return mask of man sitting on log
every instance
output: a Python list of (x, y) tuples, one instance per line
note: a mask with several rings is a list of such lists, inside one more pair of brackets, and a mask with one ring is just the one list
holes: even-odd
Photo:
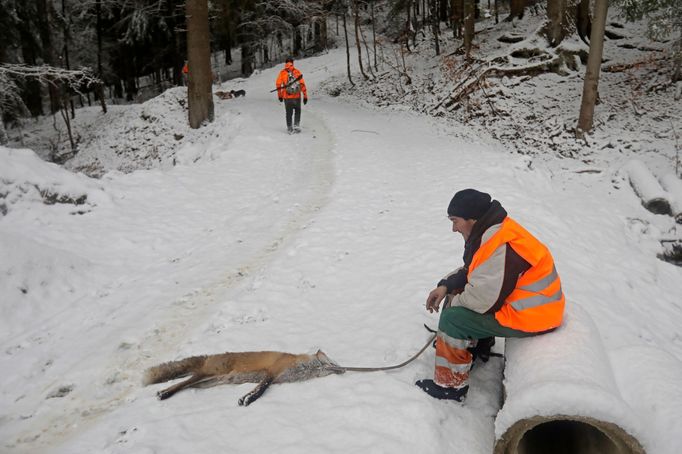
[(441, 280), (429, 294), (426, 303), (426, 310), (438, 312), (441, 303), (448, 295), (448, 301), (441, 312), (437, 337), (434, 379), (419, 380), (415, 384), (435, 398), (463, 401), (469, 389), (468, 382), (470, 368), (476, 354), (486, 360), (495, 337), (526, 337), (552, 331), (562, 323), (565, 300), (553, 259), (548, 248), (512, 219), (498, 201), (492, 200), (490, 195), (473, 189), (466, 189), (456, 193), (449, 204), (447, 212), (454, 232), (459, 232), (465, 240), (464, 265)]

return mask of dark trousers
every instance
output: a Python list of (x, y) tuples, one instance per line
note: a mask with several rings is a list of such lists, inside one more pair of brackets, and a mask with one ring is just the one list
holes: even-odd
[(292, 114), (294, 114), (294, 121), (293, 126), (298, 127), (300, 122), (301, 114), (301, 98), (288, 99), (284, 98), (286, 120), (287, 128), (290, 132), (292, 129)]

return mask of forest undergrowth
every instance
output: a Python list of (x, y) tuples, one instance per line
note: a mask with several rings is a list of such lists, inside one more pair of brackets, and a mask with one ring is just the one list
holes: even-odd
[(369, 72), (367, 81), (354, 72), (352, 86), (347, 77), (330, 80), (324, 86), (328, 93), (382, 108), (416, 111), (462, 124), (471, 129), (472, 137), (489, 137), (500, 142), (505, 149), (540, 159), (568, 158), (578, 160), (597, 169), (633, 158), (643, 160), (655, 172), (666, 172), (675, 167), (678, 177), (682, 171), (679, 161), (682, 138), (682, 82), (672, 83), (671, 41), (655, 42), (646, 37), (646, 23), (629, 23), (613, 8), (609, 16), (593, 131), (582, 140), (574, 138), (580, 106), (588, 47), (575, 33), (553, 49), (540, 34), (547, 14), (542, 10), (529, 10), (524, 19), (495, 24), (492, 18), (479, 22), (471, 58), (464, 57), (460, 39), (453, 39), (451, 30), (441, 30), (440, 56), (434, 55), (432, 34), (421, 32), (409, 52), (393, 43), (384, 42), (380, 47), (378, 65)]

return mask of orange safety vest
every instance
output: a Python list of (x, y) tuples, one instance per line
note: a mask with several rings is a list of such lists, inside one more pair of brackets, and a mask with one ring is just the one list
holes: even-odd
[(518, 278), (515, 288), (505, 300), (500, 310), (495, 313), (495, 317), (501, 325), (526, 332), (541, 332), (559, 327), (562, 321), (565, 299), (553, 259), (548, 249), (513, 219), (506, 217), (500, 229), (475, 252), (468, 270), (468, 276), (491, 256), (496, 249), (508, 243), (531, 267)]

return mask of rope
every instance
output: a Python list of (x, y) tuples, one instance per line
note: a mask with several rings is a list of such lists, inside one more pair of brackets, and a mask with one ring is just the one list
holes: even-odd
[(329, 369), (346, 372), (345, 371), (367, 372), (387, 370), (397, 369), (403, 367), (413, 361), (423, 353), (432, 343), (436, 339), (436, 334), (433, 334), (424, 346), (413, 356), (407, 360), (397, 365), (382, 367), (377, 367), (373, 368), (367, 367), (353, 367), (333, 366), (329, 367)]

